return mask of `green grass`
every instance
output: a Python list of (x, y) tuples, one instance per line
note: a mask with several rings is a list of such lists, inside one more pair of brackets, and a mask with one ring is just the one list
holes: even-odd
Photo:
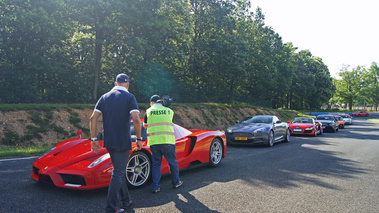
[(375, 123), (379, 123), (379, 119), (367, 119), (367, 121), (374, 122)]
[(28, 146), (16, 146), (18, 147), (10, 146), (6, 146), (2, 145), (0, 149), (0, 158), (8, 157), (13, 156), (11, 157), (23, 156), (38, 155), (43, 153), (48, 150), (48, 149), (52, 147), (47, 145), (39, 146), (32, 145)]

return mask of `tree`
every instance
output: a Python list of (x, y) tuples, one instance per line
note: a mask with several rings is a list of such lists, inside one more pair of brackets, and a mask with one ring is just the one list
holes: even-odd
[(349, 66), (344, 65), (344, 66), (339, 74), (339, 76), (343, 78), (342, 79), (336, 81), (336, 96), (340, 97), (341, 101), (345, 103), (348, 103), (349, 107), (349, 110), (352, 110), (353, 105), (358, 103), (358, 99), (360, 92), (361, 84), (362, 80), (361, 82), (362, 75), (361, 77), (361, 72), (364, 68), (359, 66), (355, 68), (353, 68), (352, 71), (348, 71)]
[(57, 85), (57, 79), (60, 79), (68, 65), (66, 63), (67, 55), (65, 50), (63, 41), (70, 35), (70, 28), (64, 17), (66, 12), (60, 0), (29, 1), (2, 0), (0, 3), (1, 12), (0, 33), (0, 76), (1, 88), (4, 93), (1, 101), (7, 103), (34, 103), (56, 101)]
[(376, 111), (378, 110), (379, 98), (379, 68), (377, 64), (378, 63), (373, 62), (368, 70), (362, 74), (362, 78), (364, 83), (364, 85), (361, 90), (361, 95), (364, 96), (368, 103), (374, 106)]

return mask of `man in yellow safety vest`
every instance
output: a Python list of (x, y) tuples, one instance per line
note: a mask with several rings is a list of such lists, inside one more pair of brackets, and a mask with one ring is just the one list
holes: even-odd
[(157, 95), (153, 95), (150, 99), (150, 103), (151, 107), (147, 110), (144, 119), (144, 127), (147, 128), (148, 143), (150, 147), (152, 154), (152, 178), (151, 191), (154, 193), (158, 193), (160, 190), (161, 168), (162, 158), (163, 155), (169, 164), (171, 175), (171, 179), (173, 187), (176, 188), (180, 187), (183, 183), (179, 176), (179, 171), (178, 164), (176, 160), (175, 142), (176, 142), (174, 134), (174, 127), (172, 122), (174, 114), (173, 110), (167, 107), (163, 106), (161, 98)]

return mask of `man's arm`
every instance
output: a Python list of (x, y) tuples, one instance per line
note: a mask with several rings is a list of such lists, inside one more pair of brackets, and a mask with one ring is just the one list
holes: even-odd
[(137, 111), (133, 111), (131, 114), (132, 119), (133, 121), (134, 129), (136, 134), (137, 140), (137, 149), (140, 150), (141, 150), (142, 146), (142, 142), (139, 140), (137, 139), (141, 139), (141, 125), (139, 115)]
[[(99, 118), (101, 114), (100, 112), (94, 110), (90, 118), (90, 124), (89, 122), (91, 138), (96, 138), (97, 136), (97, 123)], [(96, 139), (95, 141), (91, 141), (91, 150), (96, 153), (98, 154), (99, 153), (99, 149), (101, 149), (101, 147), (98, 141)]]
[(146, 130), (148, 126), (147, 123), (147, 115), (145, 112), (143, 125)]

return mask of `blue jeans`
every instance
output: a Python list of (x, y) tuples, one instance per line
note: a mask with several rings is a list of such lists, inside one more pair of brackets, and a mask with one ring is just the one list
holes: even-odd
[(130, 152), (130, 150), (107, 149), (110, 155), (113, 166), (112, 176), (108, 190), (107, 200), (106, 205), (106, 212), (116, 212), (118, 208), (118, 204), (121, 199), (122, 206), (127, 206), (130, 200), (129, 192), (127, 187), (126, 176), (126, 168)]
[(153, 191), (158, 189), (159, 187), (160, 189), (161, 170), (162, 156), (164, 156), (168, 163), (170, 168), (172, 185), (175, 186), (179, 183), (180, 180), (179, 175), (179, 171), (178, 164), (176, 160), (176, 154), (175, 145), (167, 144), (157, 144), (159, 145), (154, 145), (150, 146), (150, 149), (152, 153), (152, 181), (151, 188)]

